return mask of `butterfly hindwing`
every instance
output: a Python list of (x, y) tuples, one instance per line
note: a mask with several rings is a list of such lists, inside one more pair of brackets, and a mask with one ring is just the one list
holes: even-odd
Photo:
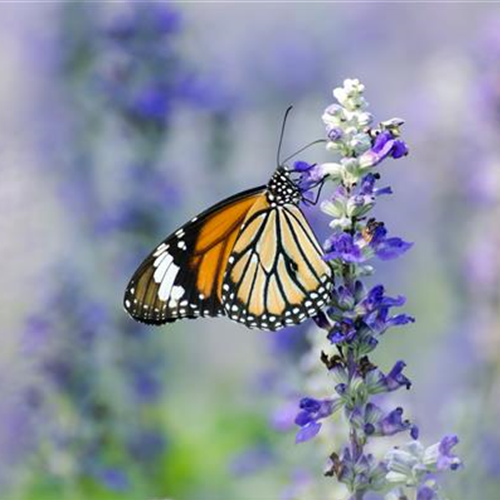
[(163, 241), (140, 265), (127, 286), (124, 298), (124, 306), (128, 313), (136, 320), (150, 324), (162, 324), (184, 318), (194, 318), (200, 316), (217, 316), (225, 313), (221, 303), (222, 282), (228, 261), (242, 224), (251, 208), (263, 195), (265, 188), (259, 187), (236, 195), (219, 203), (193, 219)]
[(272, 204), (264, 197), (256, 203), (248, 213), (232, 251), (224, 279), (222, 301), (227, 315), (232, 319), (252, 328), (275, 330), (288, 325), (297, 324), (316, 314), (328, 300), (331, 284), (331, 271), (329, 266), (323, 259), (323, 253), (311, 228), (298, 206), (291, 203), (279, 204)]

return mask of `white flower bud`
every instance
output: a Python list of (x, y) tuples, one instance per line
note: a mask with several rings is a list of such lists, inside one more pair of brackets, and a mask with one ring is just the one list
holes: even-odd
[(341, 176), (344, 168), (341, 164), (337, 163), (325, 163), (319, 166), (318, 165), (318, 169), (323, 175), (324, 176), (328, 176), (333, 179), (338, 178)]
[(370, 136), (366, 133), (359, 133), (354, 135), (350, 142), (350, 146), (357, 155), (361, 154), (367, 151), (371, 146), (371, 140)]
[(343, 230), (348, 229), (351, 227), (352, 223), (351, 219), (348, 217), (340, 217), (342, 218), (333, 219), (329, 224), (330, 227), (334, 229), (338, 229)]
[(322, 211), (327, 214), (333, 217), (338, 218), (346, 217), (345, 208), (344, 204), (339, 201), (341, 200), (330, 200), (326, 201), (323, 201), (320, 206)]

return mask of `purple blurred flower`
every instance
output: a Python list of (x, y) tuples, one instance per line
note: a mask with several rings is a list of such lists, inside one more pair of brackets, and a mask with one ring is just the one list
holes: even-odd
[(173, 34), (178, 32), (181, 24), (179, 13), (166, 4), (158, 3), (150, 3), (147, 7), (143, 6), (136, 6), (133, 11), (114, 20), (107, 29), (107, 34), (111, 37), (122, 43), (127, 42), (134, 38), (143, 37), (161, 37)]
[(273, 428), (280, 432), (286, 432), (290, 430), (294, 427), (295, 423), (295, 419), (297, 414), (297, 400), (293, 400), (285, 403), (275, 411), (271, 417), (271, 424)]
[(125, 491), (129, 489), (130, 485), (129, 479), (127, 475), (123, 470), (116, 468), (106, 468), (98, 473), (98, 477), (101, 482), (108, 488), (114, 491), (121, 492)]
[(461, 465), (461, 461), (457, 456), (452, 453), (452, 449), (457, 445), (459, 441), (457, 435), (446, 435), (441, 440), (438, 445), (438, 457), (436, 466), (438, 471), (443, 471), (449, 469), (454, 470), (458, 469)]
[(167, 4), (158, 3), (145, 5), (134, 4), (129, 15), (118, 19), (103, 33), (103, 39), (109, 41), (100, 52), (100, 56), (105, 63), (105, 71), (101, 71), (99, 75), (102, 90), (107, 98), (110, 110), (125, 119), (131, 127), (143, 130), (150, 129), (162, 132), (169, 125), (174, 105), (184, 100), (190, 92), (189, 88), (193, 79), (192, 72), (172, 47), (172, 35), (178, 33), (180, 24), (179, 13)]
[(162, 433), (156, 430), (148, 429), (143, 429), (136, 433), (129, 439), (128, 448), (130, 455), (140, 462), (151, 462), (159, 459), (159, 458), (166, 448), (166, 440)]
[(305, 352), (308, 346), (308, 342), (306, 337), (306, 333), (308, 328), (307, 322), (302, 324), (291, 327), (287, 327), (272, 333), (271, 342), (271, 346), (273, 354), (278, 355), (285, 355), (291, 357), (299, 357)]
[(146, 366), (140, 364), (139, 366), (131, 367), (130, 372), (132, 380), (132, 388), (135, 393), (136, 399), (144, 403), (148, 402), (150, 403), (156, 401), (161, 395), (163, 388), (156, 372), (156, 366), (152, 365)]
[(272, 450), (269, 446), (263, 445), (259, 445), (244, 451), (232, 459), (230, 465), (230, 469), (233, 474), (240, 477), (246, 476), (254, 474), (271, 465), (275, 458)]
[(139, 90), (132, 98), (130, 104), (130, 109), (131, 113), (141, 119), (150, 119), (155, 121), (164, 119), (171, 112), (171, 104), (168, 97), (167, 91), (162, 89), (152, 86)]
[(303, 469), (295, 470), (290, 479), (290, 485), (286, 487), (281, 496), (281, 500), (295, 500), (302, 497), (305, 489), (306, 492), (308, 488), (314, 481), (314, 479), (310, 472)]
[[(71, 419), (50, 418), (38, 425), (40, 445), (49, 441), (52, 446), (40, 446), (40, 466), (46, 470), (52, 448), (62, 449), (77, 458), (68, 481), (80, 484), (96, 480), (109, 489), (123, 491), (132, 485), (127, 473), (131, 469), (140, 484), (152, 484), (155, 472), (149, 465), (166, 451), (165, 429), (157, 425), (159, 399), (165, 390), (163, 341), (155, 334), (125, 318), (120, 308), (111, 307), (105, 297), (116, 297), (117, 287), (129, 272), (119, 259), (127, 259), (142, 245), (147, 245), (165, 222), (165, 207), (172, 208), (178, 198), (172, 173), (175, 169), (159, 164), (166, 147), (166, 134), (174, 107), (189, 103), (184, 88), (192, 73), (174, 43), (173, 37), (179, 30), (179, 15), (167, 4), (131, 5), (128, 16), (115, 20), (107, 30), (99, 29), (87, 7), (70, 3), (61, 9), (61, 38), (66, 41), (54, 76), (58, 86), (54, 95), (68, 105), (62, 128), (69, 129), (63, 140), (62, 149), (70, 152), (64, 188), (64, 207), (75, 206), (83, 210), (71, 212), (77, 237), (65, 242), (73, 265), (64, 268), (64, 261), (58, 258), (56, 271), (51, 270), (41, 312), (34, 315), (25, 339), (31, 350), (38, 377), (31, 392), (41, 395), (33, 412), (39, 420), (64, 407)], [(118, 182), (100, 176), (101, 165), (93, 162), (111, 142), (130, 159), (119, 162), (122, 169), (117, 175)], [(92, 249), (95, 257), (112, 263), (104, 274), (98, 266), (81, 266), (77, 257), (82, 248)], [(98, 238), (117, 228), (122, 231), (119, 238)], [(111, 117), (113, 127), (100, 126)]]
[(419, 487), (417, 491), (417, 499), (415, 500), (438, 500), (439, 497), (434, 489), (426, 485), (422, 485), (424, 486)]

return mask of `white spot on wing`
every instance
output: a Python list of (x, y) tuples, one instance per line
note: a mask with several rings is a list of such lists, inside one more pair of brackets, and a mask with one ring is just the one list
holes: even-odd
[[(173, 257), (169, 254), (167, 253), (161, 262), (158, 266), (155, 272), (153, 277), (155, 282), (158, 283), (162, 282), (170, 266), (173, 265)], [(174, 265), (175, 268), (178, 269), (178, 267)]]
[(181, 286), (173, 286), (171, 293), (171, 299), (178, 301), (176, 300), (178, 300), (184, 295), (185, 291), (183, 287)]
[(166, 250), (168, 249), (168, 245), (164, 244), (166, 243), (161, 243), (157, 248), (154, 254), (152, 255), (155, 256), (155, 257), (161, 254)]
[[(159, 299), (165, 301), (169, 297), (176, 277), (179, 270), (178, 266), (172, 263), (171, 264), (166, 271), (158, 291), (158, 295)], [(156, 277), (156, 273), (159, 269), (155, 273), (155, 279)]]
[(154, 267), (157, 268), (169, 254), (166, 252), (162, 252), (155, 260), (153, 264)]

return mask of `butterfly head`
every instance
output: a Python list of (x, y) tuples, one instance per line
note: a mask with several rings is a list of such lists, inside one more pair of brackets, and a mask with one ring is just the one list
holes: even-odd
[(284, 166), (278, 167), (268, 183), (266, 196), (271, 206), (290, 204), (298, 205), (302, 199), (302, 193), (296, 183), (291, 179), (289, 170)]

